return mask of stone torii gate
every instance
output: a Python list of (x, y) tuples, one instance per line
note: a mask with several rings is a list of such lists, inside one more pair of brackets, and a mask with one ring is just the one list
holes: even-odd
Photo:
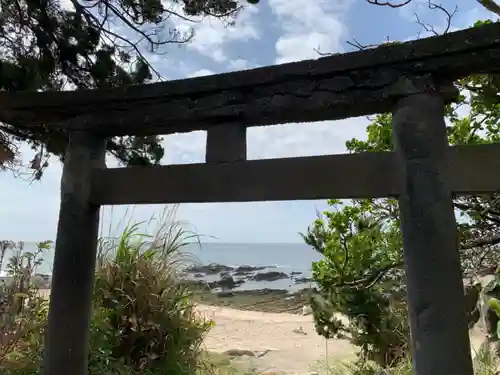
[[(68, 131), (70, 136), (61, 184), (61, 200), (50, 306), (48, 334), (46, 338), (44, 372), (48, 375), (85, 375), (87, 371), (89, 320), (98, 231), (100, 205), (199, 202), (233, 202), (339, 198), (398, 197), (401, 211), (404, 254), (411, 326), (414, 368), (417, 375), (469, 375), (473, 373), (465, 311), (452, 194), (494, 193), (500, 190), (500, 145), (448, 147), (443, 106), (458, 94), (450, 82), (469, 74), (495, 72), (500, 65), (500, 24), (493, 24), (441, 36), (307, 61), (204, 77), (113, 89), (69, 92), (0, 92), (0, 121), (23, 128), (47, 126)], [(389, 111), (393, 113), (395, 152), (365, 153), (246, 161), (246, 127), (339, 119)], [(106, 169), (104, 161), (106, 138), (114, 136), (167, 134), (207, 130), (206, 163), (196, 164)]]

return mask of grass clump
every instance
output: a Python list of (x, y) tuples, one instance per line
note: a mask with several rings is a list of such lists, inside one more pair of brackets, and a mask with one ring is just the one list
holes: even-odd
[(102, 256), (96, 274), (94, 297), (94, 306), (99, 312), (99, 316), (107, 322), (106, 340), (110, 357), (137, 371), (153, 370), (171, 374), (193, 374), (198, 368), (202, 341), (213, 323), (203, 319), (197, 314), (189, 292), (183, 284), (179, 283), (176, 270), (178, 261), (179, 241), (185, 241), (186, 237), (179, 228), (172, 238), (171, 224), (162, 226), (154, 238), (140, 233), (137, 225), (130, 226), (123, 234), (113, 251)]
[[(181, 249), (197, 237), (173, 219), (174, 210), (168, 211), (157, 220), (160, 224), (152, 236), (140, 232), (140, 224), (129, 225), (119, 239), (102, 240), (96, 269), (89, 349), (89, 375), (137, 375), (226, 374), (239, 372), (229, 364), (216, 368), (221, 362), (214, 361), (212, 356), (203, 352), (201, 345), (213, 323), (197, 314), (194, 303), (186, 286), (179, 282), (178, 267), (183, 261)], [(23, 253), (21, 248), (8, 264), (9, 282), (0, 288), (0, 373), (7, 375), (30, 375), (41, 374), (44, 332), (47, 322), (47, 301), (39, 297), (38, 286), (29, 281), (42, 259), (42, 252), (49, 248), (51, 243), (41, 243), (37, 254)]]

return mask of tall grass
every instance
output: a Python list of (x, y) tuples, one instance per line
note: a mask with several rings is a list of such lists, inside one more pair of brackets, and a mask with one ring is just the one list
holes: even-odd
[[(201, 345), (212, 324), (197, 313), (189, 291), (179, 280), (179, 267), (189, 260), (189, 254), (184, 253), (187, 245), (199, 241), (198, 236), (185, 228), (182, 222), (175, 220), (175, 207), (164, 211), (149, 223), (129, 223), (117, 239), (101, 239), (95, 278), (89, 349), (89, 375), (188, 374), (206, 374), (207, 366)], [(18, 266), (10, 268), (13, 282), (1, 289), (0, 352), (0, 373), (12, 375), (32, 375), (40, 373), (43, 354), (43, 335), (47, 320), (47, 302), (38, 297), (36, 286), (27, 281), (41, 258), (31, 255), (12, 258), (10, 263)], [(152, 223), (157, 225), (152, 234), (141, 232), (141, 226)], [(23, 259), (23, 263), (15, 260)]]
[(166, 213), (154, 235), (148, 235), (139, 231), (141, 223), (133, 224), (126, 228), (112, 251), (101, 253), (96, 274), (94, 297), (94, 306), (104, 311), (111, 326), (111, 333), (120, 332), (118, 336), (108, 337), (107, 341), (112, 343), (111, 355), (136, 370), (155, 369), (163, 369), (170, 374), (193, 374), (198, 367), (202, 342), (212, 323), (201, 318), (196, 311), (188, 290), (184, 284), (179, 282), (178, 274), (179, 266), (182, 262), (183, 248), (198, 237), (172, 219), (171, 212)]
[[(412, 363), (411, 358), (407, 358), (395, 366), (388, 369), (382, 368), (376, 364), (368, 361), (364, 362), (337, 362), (328, 367), (318, 366), (321, 371), (329, 375), (413, 375)], [(485, 342), (475, 354), (473, 363), (475, 375), (496, 375), (500, 374), (499, 367), (500, 363), (494, 352)]]

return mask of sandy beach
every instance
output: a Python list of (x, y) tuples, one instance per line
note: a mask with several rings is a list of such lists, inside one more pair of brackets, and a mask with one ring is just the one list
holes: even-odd
[[(292, 374), (306, 374), (310, 372), (323, 372), (317, 367), (325, 367), (321, 364), (325, 361), (350, 360), (355, 358), (356, 349), (345, 340), (326, 340), (315, 333), (312, 315), (305, 316), (288, 313), (276, 313), (256, 311), (245, 311), (226, 307), (203, 305), (198, 305), (199, 312), (203, 317), (213, 320), (215, 324), (205, 340), (205, 349), (210, 352), (225, 354), (234, 357), (235, 362), (242, 365), (257, 368), (259, 372), (276, 371)], [(50, 297), (50, 289), (40, 290), (40, 294), (46, 298)]]
[[(314, 372), (323, 375), (326, 361), (331, 364), (337, 361), (345, 362), (355, 359), (357, 349), (347, 341), (338, 339), (328, 341), (316, 334), (314, 327), (313, 319), (311, 315), (304, 316), (296, 314), (241, 310), (227, 307), (203, 305), (198, 305), (199, 312), (203, 317), (213, 320), (215, 324), (205, 340), (205, 349), (210, 352), (214, 352), (224, 354), (234, 358), (234, 362), (242, 366), (256, 368), (262, 373), (274, 371), (287, 374), (306, 374)], [(472, 351), (477, 350), (484, 339), (484, 335), (478, 327), (470, 331)], [(46, 297), (50, 296), (50, 290), (41, 290), (40, 294)]]
[(314, 370), (328, 357), (329, 361), (338, 360), (349, 360), (355, 357), (355, 348), (345, 340), (326, 340), (315, 333), (312, 317), (285, 313), (273, 313), (253, 311), (242, 311), (229, 308), (212, 306), (199, 306), (200, 312), (206, 317), (212, 319), (215, 323), (205, 342), (207, 350), (215, 352), (231, 354), (231, 351), (254, 352), (256, 356), (247, 358), (251, 365), (262, 371), (282, 371), (288, 373), (307, 373)]
[[(323, 374), (326, 358), (330, 364), (339, 361), (345, 362), (355, 359), (357, 349), (347, 341), (337, 339), (328, 341), (316, 334), (313, 323), (312, 316), (305, 316), (283, 313), (272, 313), (252, 311), (242, 311), (229, 308), (210, 306), (199, 306), (200, 312), (205, 316), (214, 320), (216, 324), (209, 334), (205, 343), (207, 350), (222, 353), (236, 349), (244, 351), (252, 351), (257, 354), (266, 353), (262, 357), (248, 359), (252, 364), (260, 370), (275, 371), (282, 371), (288, 374), (303, 374), (313, 371)], [(478, 350), (485, 337), (478, 327), (470, 331), (471, 347), (472, 352)]]

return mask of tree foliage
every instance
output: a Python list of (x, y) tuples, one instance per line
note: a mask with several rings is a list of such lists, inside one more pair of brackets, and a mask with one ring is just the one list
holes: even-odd
[[(162, 78), (149, 61), (145, 53), (163, 53), (167, 45), (188, 43), (194, 35), (191, 31), (185, 35), (175, 28), (175, 20), (196, 21), (197, 17), (212, 16), (231, 23), (243, 4), (238, 0), (90, 0), (0, 0), (0, 90), (11, 91), (25, 90), (34, 91), (46, 91), (113, 87), (123, 85), (140, 84)], [(52, 154), (62, 157), (67, 143), (67, 133), (51, 129), (20, 129), (0, 122), (0, 167), (15, 167), (19, 153), (19, 146), (26, 142), (35, 150), (36, 156), (31, 165), (38, 173), (35, 177), (40, 177), (42, 168), (47, 165), (47, 155)], [(157, 164), (164, 155), (160, 137), (116, 137), (108, 141), (108, 151), (123, 163), (136, 165)], [(247, 0), (251, 4), (257, 4), (256, 0)]]
[[(311, 302), (313, 310), (317, 332), (327, 338), (346, 337), (355, 345), (360, 346), (362, 359), (370, 359), (382, 366), (401, 359), (405, 356), (408, 333), (408, 327), (404, 310), (404, 292), (401, 281), (402, 269), (401, 238), (396, 202), (387, 200), (373, 201), (355, 201), (348, 205), (342, 205), (340, 201), (332, 200), (328, 203), (333, 209), (324, 213), (322, 218), (317, 219), (304, 236), (304, 241), (325, 256), (322, 260), (313, 263), (313, 276), (318, 285), (321, 299), (313, 298)], [(350, 323), (346, 323), (335, 316), (337, 312), (347, 317)]]
[[(360, 346), (362, 358), (374, 359), (380, 365), (387, 366), (403, 358), (407, 350), (408, 330), (405, 295), (401, 234), (399, 228), (399, 213), (397, 202), (392, 199), (367, 199), (350, 201), (347, 205), (335, 200), (329, 201), (330, 209), (326, 211), (311, 225), (303, 236), (305, 242), (323, 255), (324, 259), (313, 264), (313, 277), (317, 281), (321, 298), (312, 301), (317, 330), (322, 336), (331, 337), (340, 334), (346, 335), (354, 344)], [(500, 103), (498, 99), (500, 76), (494, 74), (471, 76), (456, 82), (462, 93), (457, 102), (446, 107), (449, 143), (453, 145), (467, 145), (499, 142)], [(457, 214), (458, 230), (463, 271), (465, 276), (471, 276), (484, 269), (495, 270), (499, 263), (500, 223), (500, 196), (495, 194), (477, 196), (455, 197), (454, 203)], [(349, 152), (389, 151), (393, 150), (391, 114), (382, 114), (377, 116), (367, 128), (367, 140), (353, 139), (345, 143)], [(335, 312), (341, 313), (349, 319), (349, 323), (343, 323), (333, 317)], [(478, 22), (474, 26), (479, 27), (485, 22)]]

